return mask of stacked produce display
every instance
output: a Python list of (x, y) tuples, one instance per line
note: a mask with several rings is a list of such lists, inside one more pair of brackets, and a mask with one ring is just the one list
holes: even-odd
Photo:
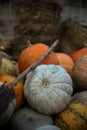
[[(0, 81), (1, 85), (0, 85), (3, 90), (2, 94), (4, 94), (3, 98), (4, 99), (0, 99), (0, 104), (2, 103), (4, 104), (3, 100), (7, 102), (9, 101), (9, 104), (3, 109), (0, 107), (1, 112), (0, 121), (0, 125), (3, 126), (7, 124), (8, 125), (10, 129), (17, 129), (19, 130), (20, 128), (23, 130), (28, 129), (32, 130), (39, 129), (39, 127), (49, 125), (54, 126), (62, 130), (86, 130), (87, 126), (87, 84), (86, 86), (87, 78), (87, 74), (86, 76), (87, 70), (87, 54), (86, 52), (83, 56), (83, 48), (78, 51), (72, 54), (74, 56), (80, 53), (79, 57), (75, 62), (72, 57), (65, 53), (61, 53), (61, 57), (59, 52), (54, 52), (52, 48), (49, 54), (50, 47), (43, 43), (35, 43), (34, 45), (30, 45), (30, 46), (26, 48), (20, 53), (18, 61), (15, 61), (15, 66), (17, 67), (12, 66), (8, 65), (9, 62), (13, 63), (13, 61), (6, 59), (8, 62), (5, 66), (5, 68), (2, 67), (4, 63), (1, 57), (1, 64), (0, 69), (2, 73), (0, 75)], [(13, 89), (15, 95), (13, 98), (13, 100), (8, 100), (12, 97), (11, 96), (8, 92), (9, 91), (4, 92), (4, 87), (1, 86), (4, 85), (8, 88), (10, 83), (10, 89)], [(15, 83), (13, 87), (11, 87), (11, 84), (22, 74), (30, 67), (31, 67), (30, 71), (23, 76), (19, 82), (19, 80)], [(47, 53), (47, 57), (43, 58), (37, 65), (37, 60), (43, 56)], [(16, 76), (15, 73), (11, 73), (15, 68)], [(66, 61), (66, 56), (67, 58), (67, 62), (64, 62), (64, 57)], [(34, 68), (32, 68), (33, 64), (35, 64)], [(54, 43), (58, 42), (58, 40), (57, 39)], [(63, 62), (61, 62), (61, 59), (63, 59)], [(8, 97), (5, 100), (4, 97)], [(82, 54), (81, 56), (81, 51), (82, 49)], [(2, 98), (1, 95), (0, 98)]]
[(80, 24), (76, 22), (71, 19), (65, 21), (61, 21), (60, 17), (61, 9), (62, 9), (60, 5), (52, 0), (45, 0), (40, 4), (41, 0), (36, 1), (34, 0), (28, 1), (20, 0), (16, 1), (17, 11), (17, 15), (16, 24), (14, 29), (15, 33), (15, 37), (8, 42), (6, 39), (7, 44), (3, 43), (5, 42), (1, 36), (1, 41), (0, 48), (0, 129), (17, 130), (87, 130), (87, 30), (80, 25)]

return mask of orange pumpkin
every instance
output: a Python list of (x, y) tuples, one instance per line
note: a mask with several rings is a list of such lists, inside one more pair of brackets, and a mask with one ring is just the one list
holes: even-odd
[[(19, 71), (20, 73), (24, 71), (25, 69), (31, 65), (45, 53), (47, 52), (49, 48), (46, 44), (42, 43), (37, 43), (35, 44), (30, 46), (24, 49), (19, 56), (18, 65)], [(43, 60), (40, 64), (58, 64), (58, 60), (54, 52), (53, 52), (49, 54), (48, 57)]]
[(73, 82), (75, 85), (74, 89), (76, 89), (78, 91), (87, 90), (87, 54), (86, 54), (82, 56), (75, 62), (75, 63), (72, 69), (72, 78)]
[[(24, 85), (22, 81), (20, 81), (17, 83), (18, 84), (14, 86), (14, 90), (16, 95), (17, 95), (16, 98), (16, 110), (22, 106), (24, 101), (24, 97), (23, 88)], [(5, 74), (1, 75), (0, 76), (0, 80), (1, 82), (5, 82), (6, 80), (6, 85), (9, 85), (16, 77), (11, 75)]]
[(79, 49), (79, 50), (74, 52), (71, 56), (74, 62), (76, 62), (79, 58), (85, 54), (87, 54), (87, 48), (81, 48), (83, 49)]
[(62, 53), (55, 53), (58, 59), (60, 65), (65, 68), (66, 71), (71, 75), (73, 64), (74, 66), (74, 63), (72, 59), (68, 54)]

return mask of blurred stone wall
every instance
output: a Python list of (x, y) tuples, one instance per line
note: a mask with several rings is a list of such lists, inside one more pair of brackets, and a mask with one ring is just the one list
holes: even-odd
[(13, 37), (14, 35), (14, 29), (16, 14), (14, 0), (10, 0), (4, 1), (1, 0), (0, 3), (0, 34), (7, 36), (9, 36)]
[[(34, 44), (38, 42), (42, 42), (50, 46), (54, 41), (55, 39), (59, 39), (59, 44), (55, 49), (54, 51), (67, 53), (68, 54), (70, 55), (75, 51), (81, 48), (86, 47), (87, 47), (87, 30), (81, 26), (78, 22), (74, 21), (74, 19), (73, 18), (69, 19), (69, 17), (67, 18), (63, 21), (61, 19), (61, 14), (62, 14), (65, 7), (61, 5), (63, 5), (63, 3), (60, 4), (60, 1), (56, 0), (37, 0), (39, 1), (33, 0), (15, 0), (15, 4), (14, 5), (14, 1), (10, 0), (7, 2), (6, 0), (4, 4), (2, 1), (1, 11), (4, 12), (0, 14), (1, 15), (0, 20), (3, 19), (7, 23), (6, 18), (9, 22), (8, 26), (8, 30), (5, 25), (3, 25), (5, 27), (3, 28), (2, 25), (4, 22), (1, 22), (1, 28), (5, 29), (7, 32), (8, 33), (12, 34), (12, 31), (14, 32), (14, 38), (10, 40), (8, 40), (7, 36), (6, 38), (1, 36), (0, 39), (0, 48), (2, 48), (2, 45), (5, 45), (4, 48), (6, 48), (5, 51), (14, 56), (18, 57), (22, 50), (27, 47), (29, 41), (32, 43), (30, 44)], [(15, 22), (14, 27), (15, 28), (11, 31), (10, 29), (12, 20), (16, 21)], [(10, 46), (7, 46), (7, 44), (8, 44)], [(15, 5), (15, 10), (14, 8)], [(7, 43), (12, 43), (10, 44)]]
[(14, 42), (16, 46), (17, 43), (17, 48), (15, 45), (15, 50), (20, 53), (26, 46), (27, 42), (29, 41), (33, 44), (37, 42), (42, 42), (51, 45), (53, 41), (57, 38), (58, 38), (60, 30), (60, 16), (62, 8), (60, 5), (53, 0), (16, 0), (16, 20), (15, 33), (15, 37)]
[[(74, 20), (78, 22), (82, 25), (87, 26), (87, 0), (60, 0), (59, 3), (62, 4), (63, 8), (61, 15), (62, 19), (64, 20), (68, 18), (72, 18)], [(59, 0), (55, 0), (57, 1)]]

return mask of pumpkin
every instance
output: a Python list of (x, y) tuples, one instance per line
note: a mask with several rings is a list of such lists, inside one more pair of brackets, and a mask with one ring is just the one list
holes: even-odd
[(73, 93), (72, 82), (72, 80), (70, 76), (66, 71), (64, 68), (59, 65), (55, 65), (49, 64), (51, 65), (41, 65), (37, 66), (35, 70), (34, 70), (29, 73), (28, 74), (25, 81), (24, 88), (24, 95), (27, 101), (30, 106), (38, 111), (38, 112), (46, 114), (53, 114), (59, 112), (64, 109), (69, 102), (70, 102), (72, 93)]
[[(23, 87), (24, 85), (22, 81), (20, 81), (17, 83), (18, 84), (14, 86), (14, 89), (16, 96), (17, 94), (16, 99), (16, 110), (20, 108), (23, 104), (24, 100), (24, 96)], [(1, 82), (5, 82), (6, 80), (6, 85), (9, 85), (16, 77), (11, 75), (5, 74), (4, 74), (0, 76), (0, 80)]]
[[(1, 114), (0, 115), (0, 126), (2, 126), (8, 122), (8, 121), (11, 117), (15, 110), (16, 106), (16, 100), (14, 98), (13, 101), (9, 103), (9, 104), (6, 110)], [(3, 83), (4, 82), (0, 82), (0, 87)]]
[(34, 130), (60, 130), (60, 128), (53, 125), (45, 125), (40, 127), (39, 127), (36, 129)]
[(75, 85), (74, 89), (76, 89), (78, 91), (87, 90), (87, 54), (84, 55), (77, 60), (74, 65), (72, 69), (72, 78), (73, 82)]
[(53, 124), (53, 120), (51, 116), (49, 115), (42, 114), (36, 111), (29, 107), (24, 107), (20, 109), (14, 113), (12, 117), (11, 117), (9, 121), (9, 125), (12, 130), (34, 130), (38, 127), (45, 125), (52, 125)]
[(74, 95), (73, 94), (72, 100), (64, 110), (56, 115), (56, 117), (54, 121), (54, 125), (58, 126), (59, 127), (63, 130), (87, 130), (87, 91), (82, 91), (84, 92), (79, 92)]
[(0, 75), (5, 74), (14, 75), (12, 76), (17, 76), (18, 74), (18, 63), (16, 61), (12, 61), (6, 58), (2, 58), (1, 60), (0, 71)]
[[(21, 73), (22, 72), (28, 67), (31, 65), (38, 59), (47, 52), (49, 48), (46, 44), (42, 43), (37, 43), (35, 44), (30, 46), (24, 49), (19, 56), (18, 63), (19, 72)], [(49, 53), (49, 56), (43, 60), (40, 64), (58, 64), (58, 60), (54, 52), (53, 51), (50, 55)]]
[(73, 52), (71, 56), (73, 61), (75, 62), (82, 56), (86, 54), (87, 54), (87, 48), (82, 48), (78, 50), (74, 52)]
[(58, 59), (59, 63), (59, 65), (60, 65), (65, 68), (67, 72), (71, 75), (73, 64), (74, 66), (74, 63), (71, 57), (72, 56), (67, 55), (69, 54), (63, 53), (56, 53), (58, 52), (55, 53)]

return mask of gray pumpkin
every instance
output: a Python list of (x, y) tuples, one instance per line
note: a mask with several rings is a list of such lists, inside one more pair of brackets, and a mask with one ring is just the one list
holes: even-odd
[(60, 128), (53, 125), (45, 125), (43, 126), (42, 126), (34, 130), (60, 130)]
[(70, 101), (71, 100), (71, 96), (73, 92), (72, 84), (72, 80), (70, 76), (66, 71), (64, 68), (59, 65), (52, 65), (54, 64), (47, 65), (43, 64), (45, 65), (40, 65), (36, 67), (36, 69), (29, 73), (27, 76), (24, 87), (24, 92), (25, 98), (26, 98), (29, 105), (33, 108), (37, 110), (38, 112), (46, 114), (54, 114), (59, 112), (63, 110), (67, 105)]
[(53, 124), (53, 120), (52, 117), (47, 115), (41, 114), (40, 113), (36, 111), (31, 108), (27, 107), (23, 107), (25, 108), (22, 108), (14, 113), (12, 117), (9, 121), (9, 125), (10, 129), (15, 130), (34, 130), (39, 127), (45, 125), (52, 125)]

